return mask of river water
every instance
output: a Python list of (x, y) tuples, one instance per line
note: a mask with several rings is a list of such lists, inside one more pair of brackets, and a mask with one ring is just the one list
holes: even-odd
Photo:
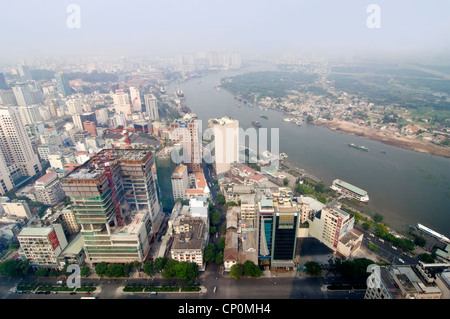
[[(227, 116), (239, 120), (240, 127), (245, 128), (250, 127), (253, 120), (260, 121), (264, 128), (279, 128), (280, 143), (279, 150), (288, 154), (288, 162), (320, 178), (328, 187), (336, 177), (368, 191), (370, 203), (360, 209), (371, 214), (380, 213), (383, 217), (383, 221), (389, 226), (400, 231), (406, 231), (408, 226), (420, 223), (450, 238), (450, 159), (416, 152), (383, 144), (379, 142), (337, 133), (325, 128), (305, 123), (301, 126), (287, 122), (283, 122), (284, 114), (274, 110), (261, 111), (257, 106), (251, 107), (234, 99), (232, 94), (222, 89), (218, 90), (214, 87), (220, 84), (221, 78), (253, 71), (275, 69), (274, 65), (258, 65), (235, 71), (219, 71), (186, 81), (177, 85), (185, 92), (184, 104), (192, 109), (203, 122), (203, 130), (207, 128), (208, 118)], [(348, 147), (347, 142), (366, 146), (371, 150), (367, 152)], [(168, 93), (172, 93), (177, 86), (172, 84), (168, 89)], [(262, 113), (267, 116), (267, 120), (260, 117)], [(378, 151), (385, 150), (386, 154)]]

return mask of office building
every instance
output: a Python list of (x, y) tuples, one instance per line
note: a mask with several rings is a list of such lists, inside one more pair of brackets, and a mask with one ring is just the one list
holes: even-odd
[(231, 164), (234, 163), (239, 162), (239, 122), (226, 116), (222, 118), (209, 119), (208, 126), (213, 132), (214, 136), (214, 150), (212, 155), (214, 156), (214, 165), (216, 170), (216, 174), (221, 174), (231, 170)]
[(34, 151), (31, 144), (18, 111), (14, 108), (0, 107), (0, 150), (7, 166), (16, 165), (19, 169), (22, 176), (33, 176), (41, 171), (42, 168), (37, 155)]
[(58, 224), (55, 224), (48, 227), (26, 227), (21, 230), (17, 237), (20, 245), (20, 255), (30, 261), (30, 265), (34, 266), (51, 267), (60, 268), (57, 262), (57, 258), (67, 245), (67, 241), (63, 231), (62, 226)]
[(33, 96), (29, 87), (27, 83), (17, 83), (13, 86), (13, 90), (17, 104), (17, 105), (22, 106), (30, 105), (35, 104), (35, 102)]
[(179, 165), (175, 170), (172, 175), (171, 177), (173, 196), (174, 200), (182, 199), (183, 201), (185, 194), (186, 190), (189, 188), (189, 184), (187, 168), (185, 165)]
[(293, 199), (293, 195), (292, 190), (288, 187), (274, 187), (272, 188), (260, 188), (256, 189), (256, 198), (258, 213), (257, 227), (258, 229), (258, 253), (259, 264), (263, 266), (268, 266), (276, 268), (291, 268), (295, 267), (295, 255), (297, 239), (297, 233), (299, 216), (297, 203)]
[(54, 206), (61, 202), (65, 200), (66, 197), (59, 180), (56, 172), (51, 172), (46, 174), (40, 178), (35, 182), (35, 192), (37, 201), (38, 201), (48, 206)]
[(156, 180), (153, 172), (154, 156), (149, 149), (115, 149), (114, 151), (104, 150), (82, 165), (76, 168), (66, 177), (62, 181), (63, 189), (70, 198), (77, 223), (81, 225), (81, 232), (84, 238), (84, 249), (86, 253), (86, 261), (90, 263), (107, 262), (131, 262), (136, 260), (142, 262), (146, 257), (149, 251), (149, 244), (153, 236), (158, 233), (162, 218), (161, 209), (158, 198)]
[(14, 92), (12, 90), (9, 90), (5, 91), (0, 91), (0, 105), (6, 106), (11, 105), (17, 105), (17, 100), (16, 100)]
[(55, 73), (56, 85), (57, 83), (58, 92), (64, 97), (70, 96), (73, 93), (68, 81), (65, 77), (63, 73), (64, 72), (60, 72), (56, 74)]
[(146, 94), (145, 96), (144, 94), (144, 99), (146, 110), (147, 115), (149, 116), (150, 120), (155, 121), (159, 121), (159, 118), (158, 105), (156, 97), (152, 94)]
[(187, 114), (181, 119), (179, 119), (172, 123), (170, 123), (170, 128), (172, 131), (172, 140), (174, 144), (178, 144), (183, 150), (183, 162), (188, 168), (188, 173), (197, 172), (201, 172), (201, 143), (199, 135), (199, 125), (196, 116), (191, 114)]
[(70, 99), (65, 102), (67, 107), (67, 110), (70, 116), (71, 115), (80, 114), (84, 112), (83, 107), (81, 99)]

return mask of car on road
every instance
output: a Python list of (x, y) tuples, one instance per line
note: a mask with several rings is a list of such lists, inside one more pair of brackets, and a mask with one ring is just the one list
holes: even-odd
[(77, 293), (75, 292), (70, 292), (70, 295), (75, 295)]
[(213, 289), (213, 293), (216, 293), (217, 287), (214, 287)]
[(383, 243), (384, 243), (384, 240), (380, 238), (379, 237), (379, 241)]
[(390, 246), (395, 250), (396, 250), (398, 249), (394, 246)]
[(398, 260), (402, 263), (405, 263), (404, 260), (403, 261), (400, 257)]

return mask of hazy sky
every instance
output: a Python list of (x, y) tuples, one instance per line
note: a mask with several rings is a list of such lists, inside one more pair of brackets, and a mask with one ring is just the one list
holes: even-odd
[[(411, 53), (427, 51), (440, 53), (450, 49), (450, 0), (371, 0), (311, 0), (307, 1), (295, 0), (257, 0), (157, 0), (140, 1), (92, 0), (0, 0), (0, 56), (8, 57), (13, 56), (25, 57), (52, 54), (111, 54), (148, 55), (191, 53), (198, 51), (223, 50), (239, 50), (245, 54), (276, 54), (289, 51), (329, 53), (385, 50), (389, 52)], [(370, 14), (365, 11), (371, 3), (379, 5), (381, 28), (371, 29), (367, 27), (366, 21)], [(66, 21), (70, 14), (65, 11), (71, 3), (80, 7), (80, 28), (69, 28)]]

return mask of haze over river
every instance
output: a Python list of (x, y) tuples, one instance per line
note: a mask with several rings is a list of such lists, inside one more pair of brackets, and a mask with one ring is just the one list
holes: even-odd
[[(207, 128), (208, 118), (227, 116), (239, 120), (240, 127), (245, 128), (250, 127), (253, 120), (261, 122), (262, 127), (271, 128), (279, 128), (280, 142), (279, 151), (288, 154), (288, 162), (322, 179), (326, 186), (330, 186), (332, 181), (337, 178), (344, 180), (367, 191), (370, 198), (369, 204), (360, 209), (367, 212), (381, 214), (385, 223), (389, 226), (401, 231), (407, 230), (408, 225), (422, 224), (450, 238), (450, 159), (390, 146), (377, 141), (372, 141), (357, 137), (336, 133), (326, 128), (307, 124), (305, 121), (300, 127), (293, 123), (283, 122), (284, 114), (274, 110), (261, 111), (257, 106), (250, 107), (234, 99), (233, 95), (223, 89), (218, 90), (214, 87), (220, 84), (221, 78), (254, 71), (275, 70), (275, 66), (267, 65), (257, 65), (234, 71), (222, 71), (214, 72), (177, 84), (185, 92), (184, 104), (192, 109), (203, 122), (203, 131)], [(366, 146), (371, 150), (367, 152), (348, 147), (347, 142)], [(168, 94), (172, 94), (178, 86), (174, 84), (167, 87)], [(267, 116), (267, 120), (259, 116), (263, 113)], [(378, 151), (385, 150), (386, 154)]]

